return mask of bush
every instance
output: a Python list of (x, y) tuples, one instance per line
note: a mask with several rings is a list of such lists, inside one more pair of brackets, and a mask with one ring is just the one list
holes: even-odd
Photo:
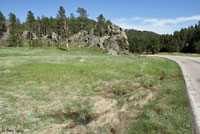
[(28, 45), (32, 48), (43, 47), (50, 47), (50, 45), (51, 47), (50, 42), (46, 43), (39, 40), (34, 40)]
[(195, 51), (196, 53), (200, 53), (200, 41), (196, 42), (194, 44)]

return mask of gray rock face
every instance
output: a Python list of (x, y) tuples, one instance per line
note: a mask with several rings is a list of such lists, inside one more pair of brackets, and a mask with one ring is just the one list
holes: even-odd
[(28, 33), (30, 32), (26, 31), (23, 31), (22, 36), (24, 39), (28, 39)]
[(109, 26), (108, 27), (108, 34), (102, 37), (95, 36), (94, 34), (94, 30), (93, 28), (90, 32), (84, 31), (80, 32), (73, 36), (69, 38), (70, 41), (75, 43), (78, 42), (84, 42), (88, 45), (86, 46), (97, 46), (104, 50), (108, 53), (112, 55), (124, 54), (128, 54), (129, 52), (128, 50), (129, 44), (127, 40), (127, 36), (126, 35), (125, 30), (115, 25), (111, 25)]
[[(43, 33), (40, 39), (43, 40), (41, 41), (51, 41), (58, 42), (60, 40), (60, 36), (59, 36), (54, 32), (52, 32), (50, 36), (48, 35), (43, 35)], [(28, 40), (29, 40), (30, 34), (31, 34), (32, 40), (34, 40), (39, 39), (35, 34), (36, 33), (30, 33), (29, 31), (24, 31), (22, 34), (23, 39)]]
[(54, 32), (52, 32), (51, 37), (51, 41), (59, 42), (58, 41), (60, 40), (60, 36), (57, 36), (59, 35)]
[(39, 38), (35, 35), (35, 34), (28, 31), (24, 31), (22, 34), (23, 39), (30, 39), (30, 35), (31, 36), (31, 40), (35, 40)]
[(76, 34), (69, 38), (69, 41), (75, 42), (80, 41), (87, 41), (89, 37), (89, 33), (87, 31), (83, 31), (81, 32), (80, 32)]
[(43, 35), (42, 33), (41, 40), (45, 41), (49, 41), (50, 40), (48, 36), (49, 35)]

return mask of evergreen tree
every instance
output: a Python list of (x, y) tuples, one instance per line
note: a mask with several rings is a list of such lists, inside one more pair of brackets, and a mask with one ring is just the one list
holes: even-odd
[(103, 24), (105, 24), (106, 19), (104, 18), (103, 14), (101, 14), (97, 17), (98, 23)]
[(168, 43), (168, 50), (170, 53), (177, 52), (179, 49), (178, 43), (176, 39), (175, 38), (171, 38), (173, 39)]
[(27, 18), (26, 18), (28, 30), (29, 32), (29, 36), (28, 34), (29, 38), (28, 36), (30, 43), (33, 37), (32, 36), (35, 24), (34, 25), (35, 21), (35, 18), (33, 13), (31, 12), (33, 11), (28, 11)]
[(21, 33), (19, 29), (19, 25), (20, 25), (19, 19), (17, 19), (15, 14), (14, 13), (10, 13), (9, 16), (10, 27), (9, 25), (10, 29), (10, 32), (8, 40), (9, 45), (7, 46), (11, 47), (22, 46), (21, 37)]
[(82, 18), (87, 19), (88, 17), (87, 10), (83, 9), (85, 8), (80, 8), (80, 6), (77, 10), (78, 14), (79, 12), (79, 17)]
[(0, 39), (2, 37), (4, 32), (6, 32), (6, 20), (2, 12), (0, 10)]
[(152, 54), (154, 54), (158, 53), (160, 48), (159, 45), (159, 40), (156, 38), (152, 38), (150, 42), (150, 50)]
[(77, 18), (77, 22), (79, 26), (80, 31), (87, 30), (91, 29), (89, 28), (91, 27), (87, 24), (89, 24), (88, 21), (88, 17), (87, 10), (83, 9), (85, 8), (80, 8), (80, 6), (77, 10), (77, 13), (79, 13), (79, 17)]
[(71, 36), (79, 32), (79, 28), (77, 22), (77, 20), (73, 13), (70, 14), (69, 23), (68, 22), (69, 26), (69, 35)]
[(141, 45), (138, 38), (136, 37), (132, 38), (129, 40), (129, 51), (135, 53), (141, 53)]
[(42, 16), (41, 22), (41, 26), (42, 34), (47, 35), (48, 33), (49, 22), (49, 18), (44, 16)]
[(66, 23), (66, 19), (65, 10), (62, 6), (60, 6), (57, 16), (57, 21), (58, 19), (57, 23), (58, 27), (58, 33), (63, 39), (65, 37), (65, 33), (64, 24)]
[(107, 25), (106, 20), (102, 14), (100, 14), (97, 18), (97, 24), (95, 28), (95, 32), (94, 30), (96, 36), (101, 36), (105, 35), (105, 34), (107, 30)]
[(194, 43), (195, 51), (195, 52), (200, 54), (200, 41)]
[(41, 36), (41, 20), (39, 16), (37, 18), (36, 28), (37, 28), (36, 32), (37, 30), (36, 34), (39, 38), (40, 40)]

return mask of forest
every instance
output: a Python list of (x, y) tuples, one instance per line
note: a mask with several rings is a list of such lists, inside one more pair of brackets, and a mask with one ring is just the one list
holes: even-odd
[[(60, 38), (59, 42), (63, 41), (65, 37), (65, 33), (64, 24), (66, 20), (68, 28), (68, 36), (71, 36), (79, 32), (84, 30), (89, 32), (93, 27), (95, 36), (104, 36), (107, 32), (108, 25), (112, 24), (111, 20), (106, 20), (104, 16), (101, 14), (97, 17), (97, 21), (88, 18), (88, 14), (86, 9), (78, 7), (77, 12), (79, 15), (77, 18), (72, 12), (70, 17), (66, 17), (65, 13), (65, 9), (61, 6), (58, 11), (56, 18), (43, 16), (41, 17), (35, 17), (33, 11), (28, 11), (27, 16), (25, 22), (21, 23), (19, 17), (18, 19), (14, 13), (10, 13), (8, 20), (0, 10), (0, 39), (2, 38), (5, 32), (9, 29), (9, 35), (8, 39), (6, 43), (4, 42), (8, 47), (17, 47), (24, 46), (23, 41), (22, 34), (24, 30), (29, 31), (28, 36), (29, 44), (35, 43), (39, 43), (42, 36), (46, 35), (51, 36), (52, 32), (56, 33)], [(128, 37), (129, 47), (129, 51), (135, 53), (141, 53), (145, 52), (154, 54), (160, 52), (167, 52), (171, 53), (175, 52), (192, 53), (200, 53), (200, 21), (194, 26), (189, 26), (188, 28), (184, 28), (179, 31), (176, 31), (172, 34), (168, 34), (160, 35), (153, 32), (145, 31), (139, 31), (132, 29), (127, 29), (126, 33)], [(32, 41), (33, 37), (33, 33), (38, 37), (38, 41)]]
[(192, 53), (200, 53), (200, 20), (197, 25), (196, 23), (195, 26), (190, 26), (187, 28), (183, 28), (179, 31), (176, 31), (172, 34), (166, 34), (160, 35), (152, 32), (144, 31), (138, 31), (133, 29), (129, 30), (126, 30), (126, 33), (128, 37), (129, 41), (130, 51), (136, 53), (140, 53), (145, 52), (149, 53), (149, 52), (154, 54), (160, 52), (167, 52), (171, 53), (175, 52)]
[[(24, 44), (22, 35), (23, 31), (28, 31), (28, 37), (26, 38), (30, 39), (28, 43), (30, 44), (35, 42), (40, 43), (41, 38), (46, 35), (47, 35), (49, 39), (53, 32), (55, 33), (60, 37), (59, 42), (62, 42), (65, 38), (65, 30), (64, 25), (65, 21), (67, 23), (68, 31), (68, 35), (69, 37), (81, 31), (90, 31), (93, 27), (94, 29), (94, 34), (97, 36), (103, 36), (106, 32), (107, 28), (107, 24), (108, 25), (112, 24), (110, 20), (106, 20), (102, 14), (100, 14), (97, 18), (97, 22), (94, 20), (88, 18), (88, 14), (86, 9), (78, 7), (77, 12), (79, 15), (77, 18), (72, 12), (70, 16), (71, 17), (66, 17), (65, 13), (65, 9), (61, 6), (59, 9), (57, 15), (56, 13), (56, 18), (43, 16), (41, 17), (35, 17), (33, 12), (32, 11), (28, 11), (27, 15), (26, 20), (25, 22), (21, 23), (19, 17), (18, 19), (14, 13), (10, 13), (8, 18), (7, 20), (1, 11), (0, 12), (0, 39), (1, 39), (4, 33), (9, 29), (9, 35), (8, 39), (6, 43), (6, 46), (12, 47), (23, 46)], [(34, 35), (38, 37), (37, 41), (33, 41)]]

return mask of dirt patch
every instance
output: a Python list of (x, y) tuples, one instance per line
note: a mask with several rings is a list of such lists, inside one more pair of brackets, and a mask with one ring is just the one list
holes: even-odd
[(74, 127), (70, 129), (69, 126), (67, 130), (65, 130), (65, 133), (73, 133), (77, 134), (79, 133), (86, 134), (91, 132), (94, 133), (106, 133), (110, 134), (117, 133), (121, 133), (125, 132), (127, 127), (134, 121), (138, 119), (138, 112), (134, 109), (129, 109), (129, 105), (130, 106), (128, 103), (124, 105), (124, 107), (120, 109), (117, 106), (119, 101), (111, 99), (107, 99), (102, 97), (97, 96), (90, 99), (90, 100), (95, 102), (90, 113), (92, 115), (95, 117), (97, 117), (88, 123), (89, 124), (81, 125), (79, 124)]
[(85, 125), (92, 121), (93, 119), (93, 118), (88, 112), (83, 110), (84, 111), (79, 110), (81, 111), (67, 112), (60, 112), (53, 114), (51, 114), (47, 115), (53, 118), (62, 123), (63, 122), (65, 122), (67, 120), (71, 120), (74, 125), (70, 125), (72, 126), (81, 125)]
[[(92, 97), (82, 97), (75, 95), (68, 106), (72, 108), (68, 109), (64, 108), (58, 109), (56, 111), (48, 113), (47, 116), (52, 119), (58, 123), (53, 125), (51, 123), (51, 127), (46, 129), (44, 133), (52, 133), (46, 130), (51, 130), (56, 133), (63, 132), (61, 133), (69, 134), (71, 133), (76, 134), (101, 133), (114, 134), (112, 133), (118, 134), (125, 133), (127, 128), (135, 121), (140, 117), (140, 113), (138, 108), (140, 108), (147, 104), (154, 99), (155, 95), (156, 88), (160, 88), (157, 86), (149, 86), (150, 81), (147, 84), (149, 88), (147, 89), (144, 88), (143, 85), (138, 82), (132, 83), (127, 83), (127, 85), (123, 84), (126, 82), (122, 82), (122, 85), (110, 82), (105, 82), (104, 85), (98, 85), (95, 89), (96, 96)], [(119, 106), (120, 100), (123, 100), (123, 105)], [(73, 103), (74, 99), (77, 102)]]
[(129, 94), (137, 89), (141, 86), (140, 83), (131, 83), (123, 84), (125, 83), (119, 84), (121, 83), (116, 84), (110, 83), (110, 86), (109, 84), (107, 85), (108, 84), (104, 85), (100, 85), (95, 88), (95, 90), (94, 90), (97, 95), (101, 95), (105, 97), (123, 96)]
[(98, 97), (94, 97), (90, 100), (94, 102), (95, 102), (92, 109), (91, 113), (97, 116), (104, 114), (104, 113), (112, 108), (117, 105), (118, 102), (116, 100), (110, 99), (106, 99), (102, 97), (100, 97), (96, 96)]
[(173, 72), (169, 74), (170, 78), (178, 78), (183, 77), (182, 74), (183, 73), (177, 72)]
[(153, 98), (153, 93), (149, 92), (151, 93), (148, 94), (143, 97), (142, 98), (140, 101), (135, 102), (135, 106), (136, 105), (141, 107), (149, 103)]

